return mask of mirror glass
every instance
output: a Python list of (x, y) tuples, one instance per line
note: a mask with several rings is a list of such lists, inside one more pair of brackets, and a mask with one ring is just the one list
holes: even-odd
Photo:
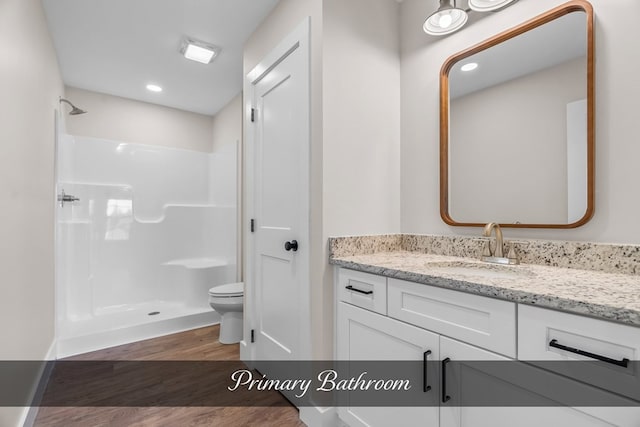
[(566, 228), (581, 225), (590, 219), (593, 209), (593, 87), (591, 17), (589, 10), (575, 9), (556, 9), (450, 58), (443, 67), (441, 93), (441, 213), (444, 220), (451, 225), (481, 225), (493, 221), (508, 226)]

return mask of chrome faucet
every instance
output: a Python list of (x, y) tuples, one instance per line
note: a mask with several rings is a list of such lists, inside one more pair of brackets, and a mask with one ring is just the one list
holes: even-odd
[(491, 222), (484, 227), (483, 236), (488, 238), (491, 237), (492, 231), (495, 229), (496, 241), (495, 249), (492, 249), (490, 240), (487, 241), (481, 258), (482, 261), (501, 264), (520, 264), (512, 242), (509, 245), (508, 255), (505, 258), (504, 253), (504, 246), (503, 235), (499, 224)]

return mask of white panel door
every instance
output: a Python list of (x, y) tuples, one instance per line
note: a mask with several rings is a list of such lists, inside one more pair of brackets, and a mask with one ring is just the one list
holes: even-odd
[(279, 54), (268, 57), (250, 75), (252, 87), (254, 146), (253, 199), (254, 236), (250, 267), (253, 271), (253, 306), (255, 310), (255, 359), (260, 360), (291, 360), (300, 359), (302, 318), (309, 315), (308, 304), (305, 300), (309, 282), (308, 271), (309, 241), (308, 221), (309, 209), (309, 73), (308, 26), (297, 30), (276, 49)]
[[(337, 352), (338, 360), (355, 360), (422, 361), (426, 358), (430, 361), (438, 360), (439, 335), (345, 303), (341, 301), (338, 305), (337, 326)], [(427, 376), (423, 380), (431, 388), (424, 393), (425, 401), (424, 407), (355, 407), (344, 405), (338, 408), (339, 417), (351, 427), (362, 426), (360, 427), (416, 426), (433, 427), (438, 425), (438, 414), (437, 397), (439, 392), (437, 371), (430, 369)]]

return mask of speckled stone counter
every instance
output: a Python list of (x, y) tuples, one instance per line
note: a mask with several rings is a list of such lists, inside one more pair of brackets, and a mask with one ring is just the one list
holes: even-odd
[[(330, 264), (356, 270), (464, 292), (600, 318), (640, 327), (640, 275), (617, 273), (531, 264), (522, 264), (514, 266), (506, 266), (484, 263), (476, 258), (442, 255), (413, 250), (403, 250), (400, 236), (373, 236), (368, 240), (362, 237), (352, 238), (349, 251), (345, 250), (345, 240), (332, 239)], [(364, 242), (364, 251), (353, 250)], [(637, 263), (634, 255), (627, 264)], [(360, 243), (354, 245), (354, 239), (360, 239)], [(371, 239), (381, 244), (371, 244)]]
[[(640, 245), (609, 244), (585, 242), (542, 240), (518, 240), (504, 239), (514, 243), (519, 258), (522, 263), (628, 274), (640, 274)], [(438, 255), (478, 258), (487, 239), (480, 237), (395, 234), (393, 235), (356, 236), (330, 238), (330, 256), (335, 257), (400, 250)]]

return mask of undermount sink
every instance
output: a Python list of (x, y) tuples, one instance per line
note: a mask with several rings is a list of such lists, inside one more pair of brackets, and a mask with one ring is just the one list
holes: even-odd
[(452, 262), (444, 262), (430, 263), (427, 265), (428, 271), (437, 274), (462, 276), (471, 277), (493, 278), (504, 279), (513, 279), (529, 277), (533, 275), (530, 271), (524, 270), (520, 267), (516, 266), (507, 266), (469, 262), (458, 261)]

